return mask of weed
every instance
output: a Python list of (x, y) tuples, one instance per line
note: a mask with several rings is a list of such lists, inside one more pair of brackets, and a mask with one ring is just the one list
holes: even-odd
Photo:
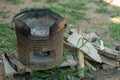
[(107, 47), (112, 47), (114, 45), (110, 44), (103, 44)]
[(110, 11), (106, 8), (102, 6), (100, 8), (96, 9), (96, 12), (99, 13), (110, 13)]
[(57, 2), (59, 0), (47, 0), (48, 3), (53, 2)]
[(3, 18), (8, 18), (9, 17), (8, 14), (10, 12), (5, 9), (7, 8), (4, 8), (0, 10), (0, 16)]
[(80, 20), (81, 19), (85, 19), (85, 15), (87, 15), (83, 12), (79, 12), (78, 10), (71, 10), (70, 14), (73, 18), (74, 16), (74, 19)]
[(115, 39), (116, 40), (120, 40), (120, 23), (113, 23), (111, 24), (110, 24), (109, 28), (111, 31), (111, 37)]
[(5, 51), (11, 51), (16, 50), (16, 41), (15, 36), (13, 32), (9, 27), (8, 23), (0, 23), (0, 38), (2, 41), (0, 44), (0, 49), (4, 50)]
[(117, 8), (113, 10), (110, 12), (115, 15), (113, 16), (120, 16), (120, 8)]
[(16, 5), (21, 3), (21, 0), (5, 0), (10, 2), (12, 2), (10, 3), (16, 4)]
[[(60, 68), (58, 65), (58, 67), (51, 69), (38, 72), (39, 71), (33, 71), (33, 73), (35, 76), (36, 77), (32, 79), (35, 80), (82, 80), (82, 78), (77, 75), (79, 75), (83, 73), (88, 74), (89, 72), (89, 68), (87, 67), (79, 69), (75, 68), (77, 67), (67, 68)], [(70, 50), (65, 48), (64, 51), (65, 52), (64, 55), (65, 53), (64, 58), (65, 56), (66, 54), (66, 58), (69, 54), (70, 55), (76, 54), (74, 52)]]
[(29, 7), (26, 7), (20, 10), (21, 12), (24, 11), (34, 9), (35, 8), (39, 8), (37, 6), (33, 5)]
[(33, 0), (34, 2), (38, 2), (42, 0)]
[[(85, 2), (83, 1), (78, 1), (78, 0), (73, 3), (74, 2), (68, 2), (63, 4), (59, 4), (62, 6), (60, 7), (63, 7), (66, 12), (63, 12), (68, 15), (64, 16), (67, 18), (68, 23), (72, 24), (71, 23), (73, 24), (76, 23), (76, 20), (83, 19), (85, 19), (85, 13), (84, 12), (80, 12), (80, 10), (85, 10), (88, 8), (86, 7), (85, 6)], [(72, 6), (71, 7), (71, 5), (72, 5)]]
[(61, 7), (51, 6), (53, 5), (47, 5), (49, 6), (45, 6), (45, 8), (49, 8), (50, 9), (56, 13), (64, 15), (66, 12), (65, 8)]
[(71, 56), (74, 56), (74, 59), (77, 60), (77, 58), (75, 52), (69, 49), (65, 48), (64, 47), (64, 52), (63, 61), (69, 60), (67, 59)]
[(75, 1), (77, 2), (72, 3), (74, 2), (69, 2), (62, 4), (60, 4), (61, 6), (67, 9), (73, 9), (84, 10), (88, 9), (85, 7), (85, 2), (83, 1)]
[(95, 1), (94, 1), (97, 5), (102, 6), (107, 6), (109, 4), (107, 3), (103, 0), (97, 0)]
[(34, 71), (33, 73), (36, 77), (32, 80), (80, 80), (83, 78), (79, 77), (78, 78), (78, 74), (80, 74), (84, 72), (85, 73), (90, 69), (88, 68), (82, 68), (79, 70), (74, 67), (72, 68), (67, 69), (63, 69), (59, 67), (55, 67), (57, 68), (54, 68), (50, 70), (46, 70), (38, 72), (39, 71)]
[(26, 7), (20, 10), (20, 12), (21, 12), (32, 9), (33, 8)]
[(86, 3), (95, 2), (97, 0), (76, 0), (79, 1), (84, 1)]

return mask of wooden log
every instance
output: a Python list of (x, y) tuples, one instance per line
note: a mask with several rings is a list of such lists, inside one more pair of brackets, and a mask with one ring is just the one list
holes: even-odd
[(104, 50), (101, 50), (99, 45), (98, 45), (94, 43), (92, 44), (100, 53), (100, 55), (102, 55), (111, 59), (115, 60), (120, 61), (120, 52), (106, 47), (104, 47)]
[[(64, 47), (76, 52), (77, 52), (78, 49), (71, 44), (65, 41), (64, 42)], [(94, 60), (87, 55), (85, 55), (85, 58), (92, 61), (96, 61)]]
[[(102, 61), (104, 63), (112, 66), (115, 67), (119, 66), (119, 62), (111, 59), (107, 57), (101, 55)], [(71, 45), (69, 43), (66, 45), (70, 47), (67, 47), (73, 50), (76, 51), (77, 48), (75, 48)], [(92, 60), (90, 57), (85, 56), (85, 58)], [(105, 53), (100, 53), (103, 54)], [(95, 61), (94, 59), (93, 61)], [(67, 42), (66, 41), (66, 43), (67, 43)], [(108, 53), (108, 55), (109, 55), (109, 54)]]
[[(84, 68), (85, 67), (84, 54), (79, 48), (77, 53), (78, 61), (78, 66), (79, 70), (80, 68)], [(83, 28), (78, 28), (78, 34), (81, 36), (83, 36)], [(79, 76), (84, 77), (84, 73), (83, 73)]]
[(19, 61), (18, 60), (15, 56), (14, 54), (8, 53), (4, 53), (6, 58), (14, 69), (19, 73), (22, 74), (26, 72), (27, 70), (27, 68)]
[[(120, 52), (120, 46), (116, 46), (115, 49), (116, 50)], [(118, 69), (116, 70), (120, 70), (120, 66), (116, 68)], [(120, 62), (120, 61), (119, 60), (119, 62)]]
[[(88, 34), (84, 33), (83, 32), (83, 36), (87, 41), (91, 42), (97, 38), (99, 38), (95, 32), (92, 32)], [(70, 33), (76, 33), (78, 31), (76, 29), (72, 29), (71, 28)], [(66, 37), (69, 36), (68, 33)]]
[[(119, 67), (120, 65), (120, 63), (117, 61), (111, 59), (103, 56), (101, 54), (102, 62), (103, 63), (104, 63), (113, 67), (114, 68)], [(91, 61), (96, 61), (90, 58), (90, 57), (86, 55), (85, 58)]]
[[(100, 49), (100, 45), (98, 45), (94, 43), (91, 44), (100, 52), (100, 55), (102, 55), (111, 59), (113, 59), (119, 61), (120, 61), (120, 52), (116, 50), (114, 50), (104, 46), (104, 50), (102, 50)], [(85, 36), (84, 38), (89, 41), (89, 38), (91, 37), (87, 37)], [(65, 38), (68, 38), (70, 36), (68, 35), (64, 35)], [(88, 36), (90, 35), (86, 34), (84, 34)]]
[[(94, 43), (92, 44), (100, 52), (101, 52), (101, 55), (105, 56), (104, 56), (118, 61), (120, 61), (120, 52), (116, 50), (114, 50), (104, 46), (104, 49), (102, 49), (100, 48), (101, 46)], [(85, 33), (84, 37), (85, 39), (88, 40), (88, 41), (91, 40), (92, 38), (95, 38), (93, 36), (91, 36)], [(98, 36), (95, 37), (98, 38)], [(90, 38), (91, 38), (91, 39)]]
[(107, 64), (103, 64), (102, 66), (103, 70), (108, 70), (116, 68), (112, 66)]
[(110, 65), (114, 67), (116, 67), (120, 66), (119, 62), (115, 61), (103, 56), (101, 56), (103, 63)]
[(100, 40), (100, 49), (103, 50), (104, 50), (104, 44), (103, 40)]
[(30, 76), (30, 74), (32, 71), (31, 70), (27, 68), (27, 70), (24, 74), (20, 74), (14, 69), (6, 58), (4, 54), (3, 55), (3, 60), (5, 72), (6, 77), (10, 80), (19, 80), (19, 78), (24, 78)]
[(5, 74), (10, 80), (14, 80), (14, 73), (17, 73), (17, 71), (13, 68), (12, 67), (9, 63), (7, 59), (6, 60), (4, 53), (3, 56), (3, 62), (4, 64)]
[[(80, 50), (78, 48), (78, 55), (77, 53), (78, 61), (78, 68), (84, 68), (85, 67), (84, 60), (84, 53)], [(82, 28), (78, 28), (78, 34), (81, 36), (83, 36), (83, 29)]]
[(73, 51), (77, 51), (77, 48), (76, 48), (71, 44), (65, 41), (64, 42), (64, 47), (69, 49)]
[(102, 62), (100, 55), (99, 56), (98, 52), (91, 43), (87, 41), (83, 38), (80, 37), (82, 36), (80, 36), (76, 33), (74, 33), (68, 37), (67, 41), (73, 45), (77, 48), (78, 48), (82, 51), (93, 59), (98, 62)]

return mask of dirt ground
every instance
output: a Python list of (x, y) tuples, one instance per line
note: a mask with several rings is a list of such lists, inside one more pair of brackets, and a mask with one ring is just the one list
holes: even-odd
[(103, 70), (105, 71), (101, 70), (103, 71), (95, 72), (98, 74), (94, 74), (96, 80), (120, 80), (120, 71), (116, 70), (105, 70), (107, 71)]
[[(112, 39), (111, 37), (110, 39), (110, 32), (108, 28), (108, 24), (114, 22), (112, 21), (111, 20), (112, 16), (114, 16), (114, 14), (112, 13), (106, 13), (108, 14), (103, 13), (99, 13), (99, 14), (95, 12), (95, 8), (96, 9), (100, 7), (96, 4), (94, 3), (87, 3), (86, 6), (87, 7), (90, 9), (84, 11), (86, 14), (88, 19), (91, 19), (87, 21), (88, 20), (83, 20), (77, 21), (77, 24), (79, 24), (83, 27), (85, 27), (85, 31), (90, 32), (97, 32), (99, 36), (103, 39), (106, 44), (107, 41), (107, 44), (111, 44), (113, 46), (109, 46), (113, 48), (120, 43), (120, 41)], [(33, 5), (41, 7), (47, 4), (46, 2), (45, 4), (45, 2), (41, 0), (40, 2), (34, 2), (31, 0), (25, 0), (20, 4), (16, 5), (14, 4), (10, 4), (12, 3), (7, 1), (7, 3), (5, 0), (0, 0), (0, 22), (11, 22), (13, 17), (16, 13), (20, 12), (20, 10), (26, 7), (35, 6)], [(117, 1), (120, 1), (120, 0), (104, 0), (108, 2), (112, 1), (111, 2), (111, 4), (107, 6), (107, 8), (112, 10), (112, 9), (116, 8), (116, 6), (113, 5), (116, 3), (117, 3), (117, 9), (118, 8), (120, 4), (119, 5)], [(63, 0), (59, 1), (64, 3), (67, 0)]]
[[(87, 2), (86, 7), (90, 8), (84, 11), (85, 12), (88, 19), (91, 19), (89, 20), (79, 20), (78, 19), (77, 24), (79, 24), (84, 27), (86, 32), (97, 32), (98, 35), (102, 38), (105, 43), (110, 44), (113, 46), (109, 46), (114, 49), (116, 47), (114, 46), (120, 45), (120, 40), (115, 40), (110, 37), (110, 31), (108, 27), (109, 26), (108, 24), (112, 23), (115, 21), (110, 19), (116, 16), (112, 13), (97, 13), (96, 14), (95, 9), (99, 8), (99, 5), (98, 5), (94, 3), (88, 3)], [(5, 0), (0, 0), (0, 23), (3, 22), (9, 22), (9, 24), (12, 20), (13, 16), (17, 13), (21, 11), (21, 9), (26, 8), (24, 7), (37, 6), (41, 7), (48, 4), (46, 3), (42, 0), (38, 2), (34, 2), (31, 0), (25, 0), (20, 4), (17, 5)], [(109, 71), (103, 71), (97, 72), (97, 74), (95, 75), (97, 79), (95, 80), (120, 80), (120, 71), (116, 71), (113, 70)], [(106, 9), (112, 10), (116, 8), (120, 8), (120, 0), (106, 0), (104, 1), (109, 2), (109, 5), (105, 6), (108, 8)], [(62, 0), (59, 2), (66, 2), (66, 0)], [(57, 4), (52, 4), (55, 5)], [(120, 22), (119, 20), (118, 22)]]

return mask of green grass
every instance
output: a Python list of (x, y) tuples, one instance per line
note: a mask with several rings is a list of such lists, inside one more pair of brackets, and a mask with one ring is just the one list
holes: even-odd
[(75, 20), (85, 19), (85, 15), (87, 15), (83, 12), (79, 12), (78, 10), (71, 10), (70, 14), (69, 12), (70, 16), (72, 16), (74, 19)]
[(100, 8), (96, 9), (96, 12), (99, 13), (110, 13), (110, 11), (106, 8), (102, 6)]
[(55, 2), (59, 1), (57, 0), (47, 0), (48, 3)]
[(95, 1), (94, 1), (97, 5), (102, 6), (107, 6), (109, 4), (107, 3), (103, 0), (97, 0)]
[(59, 4), (64, 10), (65, 11), (61, 13), (64, 14), (62, 13), (66, 14), (68, 14), (64, 16), (67, 18), (68, 23), (73, 24), (77, 23), (77, 20), (85, 19), (85, 15), (87, 15), (82, 11), (89, 9), (85, 6), (87, 1), (81, 0), (76, 0), (73, 2), (74, 1), (69, 1), (65, 3), (61, 3)]
[(14, 31), (12, 31), (9, 27), (8, 23), (0, 23), (0, 40), (2, 40), (2, 42), (0, 44), (0, 49), (4, 50), (5, 51), (16, 51), (16, 41), (14, 33)]
[(111, 14), (114, 14), (114, 16), (120, 16), (120, 8), (116, 8), (112, 10), (111, 9)]
[(60, 4), (60, 5), (65, 8), (68, 9), (73, 9), (82, 10), (86, 10), (88, 8), (86, 7), (85, 6), (85, 2), (83, 1), (74, 1), (74, 4), (71, 0), (71, 2), (67, 2), (63, 4), (64, 3)]
[[(55, 13), (62, 14), (62, 15), (66, 13), (66, 12), (65, 8), (61, 7), (59, 7), (48, 4), (47, 6), (40, 7), (43, 8), (48, 8), (55, 12)], [(21, 12), (24, 11), (29, 10), (33, 8), (38, 8), (36, 6), (32, 6), (30, 7), (26, 7), (20, 10)]]
[(3, 18), (8, 18), (9, 17), (8, 14), (10, 12), (5, 9), (7, 8), (4, 8), (0, 10), (0, 16)]
[[(96, 12), (99, 13), (109, 13), (109, 11), (105, 6), (109, 5), (107, 4), (101, 0), (77, 0), (71, 1), (69, 0), (69, 2), (61, 3), (57, 2), (57, 1), (59, 0), (45, 0), (48, 2), (47, 5), (43, 6), (45, 8), (49, 8), (53, 11), (61, 15), (66, 18), (68, 23), (72, 24), (76, 24), (78, 20), (85, 19), (87, 14), (84, 13), (84, 11), (88, 9), (86, 6), (89, 2), (96, 2), (100, 8), (96, 9)], [(83, 72), (88, 73), (89, 73), (88, 68), (80, 69), (80, 70), (75, 67), (71, 68), (64, 69), (59, 67), (54, 68), (49, 70), (46, 70), (38, 72), (39, 71), (34, 71), (33, 73), (36, 77), (32, 80), (81, 80), (81, 77), (78, 77), (78, 74), (82, 74)], [(0, 43), (0, 48), (6, 51), (9, 51), (16, 50), (16, 41), (14, 33), (13, 32), (15, 31), (10, 30), (8, 27), (9, 25), (5, 23), (6, 24), (0, 24), (0, 40), (4, 40), (2, 41), (4, 42)], [(111, 26), (110, 24), (111, 35), (114, 39), (119, 40), (120, 40), (120, 28), (117, 26), (120, 26), (120, 25), (112, 24)], [(68, 59), (69, 56), (67, 55), (74, 55), (74, 56), (76, 60), (76, 56), (75, 52), (73, 52), (67, 49), (64, 49), (64, 54), (65, 52), (63, 59), (64, 61)], [(32, 6), (30, 7), (26, 7), (20, 10), (23, 11), (28, 10), (32, 8), (37, 8)], [(11, 2), (15, 4), (19, 4), (21, 0), (13, 0), (13, 1), (11, 0)], [(120, 10), (119, 9), (114, 12), (117, 14), (119, 14), (120, 12), (119, 12)], [(54, 6), (51, 3), (53, 2), (56, 2)], [(35, 1), (42, 1), (40, 0), (32, 0)], [(106, 44), (107, 46), (111, 46), (112, 45)], [(10, 0), (6, 0), (8, 1)], [(96, 65), (98, 65), (97, 63)]]
[(23, 1), (19, 0), (5, 0), (10, 2), (12, 2), (10, 3), (16, 4), (16, 5), (21, 3)]
[(111, 32), (111, 37), (115, 39), (116, 40), (120, 40), (120, 23), (113, 23), (111, 24), (110, 24), (109, 28)]
[(104, 45), (107, 47), (112, 47), (114, 45), (105, 43)]
[(33, 8), (26, 7), (20, 10), (20, 12), (21, 12), (32, 9)]
[[(48, 6), (43, 6), (43, 8), (48, 8), (52, 10), (54, 12), (63, 16), (64, 17), (65, 17), (67, 12), (66, 11), (63, 7), (58, 7), (50, 5), (46, 5)], [(26, 7), (20, 10), (21, 12), (24, 11), (29, 10), (33, 8), (37, 8), (34, 6), (30, 7)]]
[(68, 60), (69, 56), (72, 56), (70, 55), (74, 56), (74, 59), (77, 60), (77, 57), (75, 56), (77, 56), (75, 51), (69, 50), (71, 49), (64, 48), (64, 52), (63, 61), (64, 61)]
[[(52, 69), (41, 71), (37, 72), (39, 71), (33, 71), (33, 74), (36, 76), (31, 80), (83, 80), (82, 77), (78, 76), (81, 74), (85, 73), (86, 75), (90, 74), (90, 69), (87, 67), (79, 69), (75, 67), (69, 68), (61, 68), (58, 66)], [(66, 61), (68, 59), (68, 55), (74, 55), (75, 57), (75, 52), (72, 51), (68, 49), (64, 48), (64, 57), (63, 61)]]
[(61, 7), (51, 6), (53, 5), (49, 5), (45, 7), (48, 8), (55, 12), (56, 13), (61, 14), (62, 15), (66, 13), (66, 12), (65, 8)]
[(42, 0), (40, 0), (33, 0), (31, 1), (38, 2)]
[[(61, 6), (59, 6), (59, 7), (48, 4), (47, 6), (43, 6), (43, 8), (49, 8), (50, 9), (54, 12), (58, 14), (59, 14), (67, 19), (67, 23), (72, 23), (70, 22), (74, 23), (76, 21), (70, 18), (73, 17), (69, 15), (70, 11), (69, 10), (65, 10), (67, 9)], [(29, 10), (33, 8), (36, 8), (34, 7), (26, 7), (20, 10), (21, 12), (24, 11)]]
[[(49, 4), (42, 7), (44, 8), (48, 8), (55, 12), (59, 14), (67, 19), (67, 23), (75, 24), (76, 22), (76, 20), (85, 19), (85, 13), (80, 11), (81, 10), (85, 10), (86, 9), (85, 5), (85, 1), (83, 0), (82, 1), (76, 0), (75, 3), (71, 2), (61, 3), (57, 3), (58, 5), (57, 6), (47, 3)], [(27, 7), (22, 9), (20, 10), (23, 11), (31, 9), (30, 7)], [(72, 6), (70, 5), (73, 4)]]
[(33, 9), (34, 8), (40, 8), (34, 5), (31, 6), (22, 8), (20, 11), (20, 12)]
[(34, 71), (33, 73), (35, 76), (36, 77), (32, 80), (82, 80), (82, 78), (80, 77), (78, 77), (78, 75), (83, 73), (84, 72), (85, 73), (89, 71), (89, 68), (82, 68), (79, 70), (73, 67), (74, 68), (70, 68), (64, 69), (63, 67), (63, 69), (59, 67), (55, 67), (57, 68), (54, 68), (50, 70), (46, 70), (38, 72), (39, 71)]

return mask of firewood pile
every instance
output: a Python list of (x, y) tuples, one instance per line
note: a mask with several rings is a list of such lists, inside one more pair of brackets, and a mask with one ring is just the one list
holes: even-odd
[(116, 49), (111, 49), (105, 46), (104, 45), (103, 39), (102, 41), (99, 36), (96, 36), (98, 35), (94, 32), (92, 32), (88, 34), (84, 33), (83, 28), (78, 28), (76, 29), (72, 29), (68, 32), (70, 33), (65, 33), (64, 36), (64, 46), (69, 49), (75, 51), (76, 51), (77, 55), (77, 58), (78, 68), (84, 68), (85, 66), (89, 66), (91, 69), (95, 71), (99, 69), (99, 68), (96, 67), (95, 64), (91, 64), (91, 61), (101, 65), (102, 69), (106, 70), (111, 69), (118, 69), (119, 71), (120, 67), (120, 51), (117, 50), (119, 49), (114, 50)]
[[(88, 34), (84, 33), (83, 28), (78, 28), (76, 29), (71, 29), (69, 33), (65, 33), (64, 36), (64, 47), (76, 52), (77, 54), (77, 60), (74, 59), (73, 56), (69, 56), (69, 60), (68, 58), (67, 61), (65, 61), (59, 66), (63, 67), (68, 66), (72, 67), (78, 65), (78, 69), (87, 67), (86, 66), (90, 67), (93, 71), (99, 70), (100, 69), (96, 67), (95, 64), (92, 64), (91, 61), (94, 62), (98, 63), (96, 64), (101, 64), (101, 66), (104, 70), (111, 69), (116, 69), (120, 70), (120, 52), (118, 47), (116, 50), (108, 48), (109, 47), (104, 46), (104, 42), (100, 38), (95, 32), (92, 32)], [(24, 65), (18, 60), (14, 54), (8, 53), (4, 53), (3, 56), (3, 62), (1, 64), (4, 71), (3, 70), (1, 76), (5, 76), (3, 75), (4, 73), (6, 77), (7, 76), (10, 77), (13, 77), (9, 79), (13, 80), (18, 78), (29, 76), (31, 72), (31, 70)], [(84, 77), (84, 73), (81, 75), (79, 75)], [(15, 77), (17, 74), (17, 78), (15, 79)]]

